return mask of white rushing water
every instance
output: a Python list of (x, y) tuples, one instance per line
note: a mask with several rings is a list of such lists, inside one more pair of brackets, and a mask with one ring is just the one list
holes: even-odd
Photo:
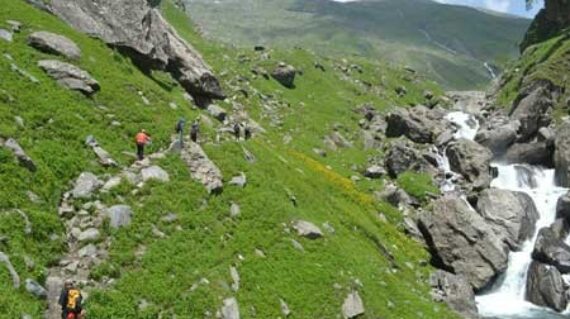
[[(498, 175), (492, 182), (491, 187), (508, 190), (523, 192), (529, 195), (534, 202), (540, 215), (533, 238), (525, 243), (520, 251), (510, 253), (508, 267), (503, 279), (491, 291), (484, 295), (477, 296), (476, 301), (480, 315), (487, 318), (505, 319), (509, 318), (518, 319), (527, 319), (568, 318), (568, 315), (559, 315), (546, 309), (535, 306), (525, 300), (525, 292), (528, 268), (532, 260), (531, 255), (538, 232), (541, 228), (550, 226), (554, 222), (556, 213), (556, 205), (559, 197), (565, 194), (569, 190), (555, 186), (554, 170), (524, 165), (509, 165), (493, 164), (498, 170)], [(448, 114), (446, 118), (457, 126), (458, 130), (455, 134), (455, 138), (463, 138), (473, 140), (479, 128), (479, 123), (474, 116), (461, 112), (453, 112)], [(441, 187), (444, 192), (456, 190), (452, 177), (455, 173), (451, 172), (448, 160), (444, 153), (440, 158), (440, 166), (450, 177)]]

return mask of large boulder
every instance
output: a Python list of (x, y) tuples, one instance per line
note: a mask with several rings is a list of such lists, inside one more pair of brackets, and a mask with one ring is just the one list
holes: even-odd
[(68, 38), (64, 36), (49, 32), (43, 31), (39, 31), (33, 33), (29, 35), (28, 40), (28, 44), (33, 47), (43, 52), (60, 55), (72, 59), (79, 59), (81, 55), (81, 51), (77, 45), (73, 41)]
[(544, 307), (548, 307), (559, 312), (566, 310), (568, 303), (568, 299), (564, 282), (561, 274), (556, 268), (533, 260), (529, 268), (527, 277), (526, 294), (526, 299), (532, 303)]
[(550, 116), (549, 112), (553, 106), (549, 88), (544, 85), (536, 84), (526, 90), (524, 90), (514, 103), (510, 113), (511, 119), (519, 121), (520, 125), (518, 132), (518, 142), (527, 142), (534, 138), (541, 127), (550, 125)]
[(196, 98), (200, 97), (209, 98), (223, 98), (224, 96), (218, 81), (209, 67), (197, 51), (177, 34), (177, 33), (162, 16), (159, 9), (152, 5), (153, 1), (143, 0), (99, 0), (95, 3), (91, 0), (50, 0), (50, 8), (52, 12), (77, 30), (102, 39), (110, 46), (131, 57), (135, 63), (145, 70), (158, 69), (170, 72), (185, 89)]
[(188, 168), (192, 177), (204, 185), (209, 193), (214, 193), (221, 192), (223, 188), (223, 178), (220, 170), (208, 157), (201, 147), (196, 143), (185, 143), (180, 155)]
[(570, 121), (566, 121), (558, 128), (555, 140), (555, 150), (554, 157), (555, 173), (557, 185), (564, 187), (570, 187)]
[(474, 319), (475, 318), (479, 318), (473, 290), (467, 281), (464, 276), (453, 274), (442, 270), (438, 270), (431, 275), (430, 280), (430, 284), (432, 288), (432, 295), (435, 301), (443, 301), (452, 309), (458, 313), (464, 318)]
[(416, 171), (420, 171), (429, 165), (414, 147), (414, 146), (404, 141), (396, 141), (391, 146), (385, 158), (385, 167), (389, 175), (393, 178), (404, 172), (409, 170)]
[(518, 143), (511, 146), (505, 154), (503, 160), (508, 163), (523, 163), (531, 165), (536, 165), (546, 167), (553, 167), (553, 148), (545, 142), (534, 142), (532, 143)]
[(518, 128), (519, 130), (520, 123), (516, 121), (511, 121), (506, 116), (496, 115), (489, 119), (480, 129), (475, 137), (475, 141), (491, 150), (494, 155), (502, 155), (508, 148), (511, 145), (516, 141)]
[(540, 230), (538, 235), (532, 255), (533, 259), (542, 263), (556, 267), (561, 273), (570, 273), (570, 247), (565, 242), (566, 235), (563, 239), (554, 227), (545, 227)]
[(288, 88), (294, 88), (294, 82), (297, 71), (293, 66), (283, 63), (279, 63), (279, 65), (272, 71), (271, 76), (281, 84)]
[(516, 250), (520, 249), (523, 243), (534, 236), (536, 223), (539, 218), (539, 214), (533, 200), (526, 193), (497, 189), (485, 189), (479, 197), (477, 204), (477, 211), (487, 222), (491, 227), (497, 237), (501, 238), (512, 250)]
[(458, 275), (463, 275), (475, 290), (480, 290), (488, 286), (496, 276), (504, 272), (507, 268), (508, 256), (508, 251), (501, 242), (492, 229), (481, 216), (470, 207), (466, 200), (460, 198), (456, 195), (447, 194), (434, 202), (432, 212), (425, 213), (419, 217), (418, 225), (432, 253), (434, 263), (440, 268), (448, 270)]
[(38, 62), (38, 66), (46, 72), (51, 77), (57, 81), (61, 85), (69, 89), (79, 91), (87, 95), (90, 95), (100, 90), (99, 83), (87, 72), (71, 64), (55, 60), (42, 60)]
[(490, 163), (493, 156), (490, 150), (475, 142), (465, 139), (460, 139), (450, 144), (446, 151), (446, 154), (449, 159), (451, 169), (455, 172), (461, 174), (466, 180), (472, 183), (474, 189), (477, 190), (483, 189), (489, 187), (492, 178), (490, 172)]
[(438, 136), (443, 133), (448, 126), (448, 122), (444, 119), (444, 115), (439, 113), (424, 106), (419, 105), (410, 109), (399, 108), (395, 111), (387, 115), (386, 120), (387, 124), (386, 133), (386, 137), (399, 137), (404, 135), (416, 143), (433, 143)]
[(557, 202), (556, 211), (556, 219), (561, 218), (565, 220), (570, 222), (570, 192), (569, 192), (559, 198)]

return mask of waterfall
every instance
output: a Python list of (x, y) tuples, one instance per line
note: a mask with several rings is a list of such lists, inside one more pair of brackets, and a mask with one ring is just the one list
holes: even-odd
[[(506, 190), (524, 192), (530, 196), (537, 208), (540, 217), (536, 226), (536, 231), (531, 240), (525, 243), (520, 251), (510, 253), (507, 271), (490, 291), (475, 298), (480, 315), (485, 318), (500, 319), (549, 319), (568, 318), (568, 315), (561, 315), (544, 308), (539, 307), (525, 301), (525, 292), (528, 268), (532, 260), (531, 256), (538, 233), (541, 228), (550, 226), (555, 220), (557, 200), (569, 190), (555, 185), (554, 170), (532, 166), (515, 164), (509, 165), (495, 163), (491, 165), (498, 169), (498, 175), (492, 182), (491, 187)], [(473, 140), (480, 125), (474, 116), (461, 112), (451, 112), (445, 118), (457, 126), (458, 130), (455, 134), (455, 138), (464, 138)], [(440, 167), (446, 174), (446, 181), (441, 187), (444, 192), (457, 190), (452, 180), (455, 173), (450, 171), (449, 163), (444, 150), (439, 159)], [(570, 278), (566, 277), (567, 282)]]

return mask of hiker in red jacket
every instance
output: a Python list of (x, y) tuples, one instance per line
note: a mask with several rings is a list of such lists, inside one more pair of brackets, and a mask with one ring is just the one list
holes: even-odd
[(144, 159), (144, 149), (147, 144), (151, 142), (151, 138), (150, 137), (144, 129), (143, 129), (138, 133), (137, 134), (135, 140), (136, 140), (137, 152), (137, 157), (139, 161)]

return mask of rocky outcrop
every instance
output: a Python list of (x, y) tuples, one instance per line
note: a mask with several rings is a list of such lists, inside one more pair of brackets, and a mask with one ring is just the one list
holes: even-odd
[(100, 90), (99, 83), (87, 72), (71, 64), (55, 60), (42, 60), (38, 62), (38, 66), (46, 72), (51, 77), (57, 81), (61, 85), (71, 90), (79, 91), (87, 95), (90, 95)]
[(448, 194), (433, 202), (433, 210), (420, 216), (418, 225), (432, 253), (433, 261), (438, 268), (444, 269), (465, 277), (471, 286), (476, 290), (480, 290), (488, 286), (497, 275), (504, 272), (507, 268), (508, 252), (486, 221), (471, 208), (466, 201), (452, 194)]
[(438, 270), (430, 276), (430, 284), (432, 288), (432, 296), (435, 302), (444, 302), (452, 309), (458, 313), (464, 318), (474, 319), (479, 318), (473, 290), (467, 281), (464, 276), (449, 273), (442, 270)]
[(473, 189), (480, 190), (489, 187), (491, 181), (490, 168), (490, 164), (492, 157), (492, 153), (486, 148), (475, 142), (465, 139), (460, 139), (455, 142), (451, 143), (447, 149), (446, 154), (449, 159), (451, 169), (455, 172), (460, 174), (468, 181), (472, 183)]
[(282, 62), (271, 72), (271, 75), (274, 79), (287, 88), (295, 88), (294, 82), (297, 71), (293, 66), (286, 64)]
[(427, 108), (427, 107), (419, 105), (410, 109), (400, 108), (389, 114), (386, 118), (387, 125), (386, 132), (386, 137), (399, 137), (404, 135), (416, 143), (433, 143), (437, 137), (445, 131), (448, 125), (447, 121), (444, 118), (444, 114)]
[(567, 236), (560, 237), (561, 234), (557, 234), (555, 228), (549, 227), (540, 229), (538, 236), (532, 255), (533, 259), (547, 265), (554, 266), (562, 273), (570, 273), (570, 247), (564, 241)]
[(570, 187), (570, 121), (565, 121), (558, 129), (556, 134), (555, 143), (555, 147), (554, 160), (556, 180), (558, 186), (566, 187)]
[(39, 31), (33, 33), (28, 36), (28, 44), (33, 47), (43, 52), (59, 55), (66, 57), (70, 59), (79, 59), (81, 55), (81, 51), (77, 45), (71, 40), (64, 36), (49, 32), (43, 31)]
[(554, 267), (549, 266), (536, 261), (533, 261), (530, 266), (528, 272), (526, 290), (526, 299), (536, 305), (550, 308), (560, 312), (566, 310), (568, 303), (568, 297), (566, 293), (565, 284), (559, 271)]
[(430, 165), (421, 155), (411, 143), (401, 140), (393, 143), (387, 153), (385, 160), (385, 167), (390, 177), (394, 178), (406, 171), (412, 170), (413, 171), (422, 171)]
[(170, 72), (185, 89), (196, 98), (223, 98), (224, 96), (218, 81), (209, 67), (197, 51), (189, 44), (181, 38), (162, 16), (158, 8), (153, 8), (148, 0), (102, 0), (95, 2), (88, 0), (50, 0), (50, 8), (52, 12), (76, 29), (92, 36), (99, 37), (109, 45), (131, 57), (135, 63), (144, 70), (157, 69)]
[(520, 45), (520, 51), (523, 52), (527, 47), (544, 41), (555, 36), (570, 26), (570, 2), (563, 0), (545, 0), (545, 7), (539, 11), (525, 35), (524, 39)]
[(537, 82), (523, 91), (514, 103), (510, 113), (510, 118), (520, 123), (517, 140), (520, 142), (528, 142), (535, 137), (539, 129), (550, 124), (551, 118), (550, 112), (553, 106), (551, 95), (551, 89), (548, 84)]
[(496, 236), (506, 243), (511, 250), (518, 250), (526, 240), (532, 238), (535, 233), (535, 227), (539, 214), (532, 199), (526, 193), (497, 189), (487, 189), (482, 192), (477, 202), (477, 210), (479, 213), (491, 227)]
[(208, 157), (199, 145), (195, 143), (185, 143), (180, 155), (188, 168), (192, 177), (197, 180), (205, 186), (209, 193), (214, 193), (221, 192), (223, 188), (223, 178), (220, 170)]

